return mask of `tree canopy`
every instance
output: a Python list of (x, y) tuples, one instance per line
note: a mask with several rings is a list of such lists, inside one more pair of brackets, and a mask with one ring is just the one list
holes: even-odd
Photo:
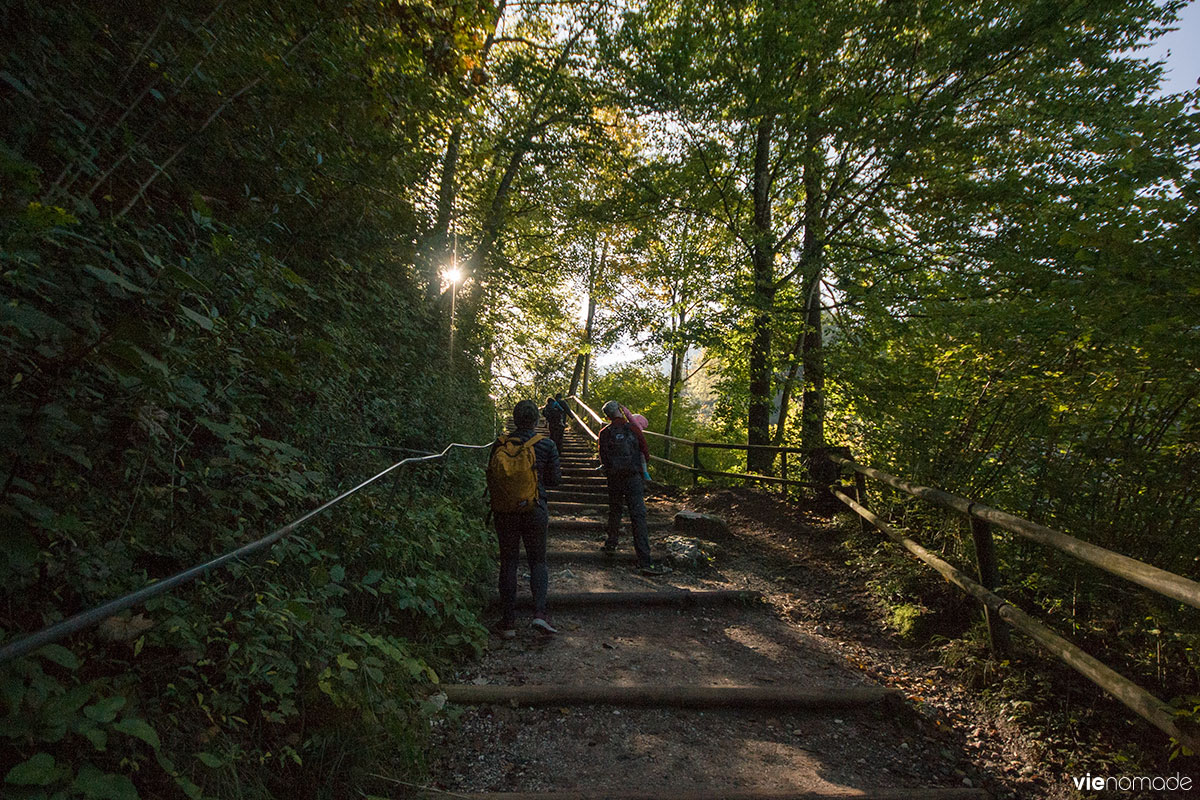
[[(1183, 0), (784, 2), (777, 0), (485, 0), (130, 2), (0, 0), (0, 344), (6, 369), (0, 408), (0, 640), (5, 641), (244, 542), (402, 452), (487, 439), (515, 399), (568, 390), (642, 398), (655, 429), (760, 444), (849, 448), (856, 458), (977, 497), (1169, 569), (1192, 574), (1200, 535), (1200, 119), (1199, 93), (1164, 96), (1144, 47), (1177, 19)], [(3, 668), (4, 726), (19, 784), (29, 797), (99, 775), (123, 798), (173, 787), (194, 797), (252, 783), (266, 797), (281, 787), (254, 777), (241, 753), (298, 764), (336, 785), (322, 754), (360, 718), (366, 750), (342, 746), (350, 773), (386, 747), (418, 752), (423, 708), (410, 689), (481, 641), (474, 596), (460, 587), (486, 563), (488, 540), (472, 504), (478, 471), (461, 461), (438, 475), (418, 470), (273, 553), (271, 565), (240, 565), (229, 580), (115, 619), (109, 633)], [(637, 344), (650, 360), (602, 375), (594, 356), (621, 342)], [(1176, 639), (1171, 655), (1197, 673), (1195, 642)], [(950, 550), (966, 548), (961, 532), (946, 524), (936, 533)], [(1034, 575), (1043, 568), (1015, 547), (1002, 555)], [(298, 732), (307, 711), (327, 715), (329, 726)], [(777, 467), (762, 449), (745, 466), (763, 474)], [(1053, 587), (1038, 585), (1029, 596), (1049, 607)], [(1172, 609), (1131, 607), (1130, 615), (1170, 616)]]

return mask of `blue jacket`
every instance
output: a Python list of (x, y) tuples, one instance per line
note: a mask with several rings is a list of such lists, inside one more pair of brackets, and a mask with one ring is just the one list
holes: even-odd
[(542, 415), (547, 421), (548, 425), (555, 426), (565, 426), (568, 416), (565, 406), (561, 403), (557, 401), (551, 400), (541, 410)]

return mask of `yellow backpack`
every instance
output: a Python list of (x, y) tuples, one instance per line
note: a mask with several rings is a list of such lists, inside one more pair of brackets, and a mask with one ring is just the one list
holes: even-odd
[(515, 437), (499, 436), (486, 471), (487, 487), (493, 512), (508, 513), (532, 511), (538, 498), (538, 485), (534, 445), (546, 436), (538, 434), (523, 442)]

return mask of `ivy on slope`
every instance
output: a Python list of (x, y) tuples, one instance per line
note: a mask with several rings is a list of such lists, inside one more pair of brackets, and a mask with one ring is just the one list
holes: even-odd
[[(262, 535), (389, 463), (389, 458), (344, 444), (364, 442), (427, 450), (492, 434), (485, 389), (466, 363), (449, 374), (442, 336), (445, 318), (425, 301), (415, 279), (420, 184), (429, 172), (428, 132), (442, 125), (477, 35), (472, 14), (442, 15), (425, 6), (346, 3), (334, 12), (313, 3), (52, 4), (2, 2), (0, 11), (5, 57), (0, 66), (0, 345), (6, 370), (0, 402), (0, 641), (7, 641)], [(456, 454), (446, 466), (415, 466), (314, 520), (255, 563), (243, 563), (107, 621), (91, 632), (0, 668), (0, 779), (5, 797), (328, 796), (371, 772), (412, 773), (439, 668), (482, 642), (476, 586), (484, 585), (491, 548), (478, 514), (479, 470), (471, 455)]]

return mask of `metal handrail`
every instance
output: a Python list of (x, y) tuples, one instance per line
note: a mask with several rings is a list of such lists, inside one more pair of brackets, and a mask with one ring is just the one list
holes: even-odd
[(26, 655), (46, 645), (90, 627), (111, 616), (201, 576), (236, 559), (251, 555), (274, 544), (304, 523), (395, 470), (407, 464), (444, 458), (451, 450), (457, 448), (473, 450), (488, 449), (492, 444), (474, 445), (451, 443), (440, 453), (403, 459), (266, 536), (198, 565), (85, 611), (0, 647), (0, 664)]

